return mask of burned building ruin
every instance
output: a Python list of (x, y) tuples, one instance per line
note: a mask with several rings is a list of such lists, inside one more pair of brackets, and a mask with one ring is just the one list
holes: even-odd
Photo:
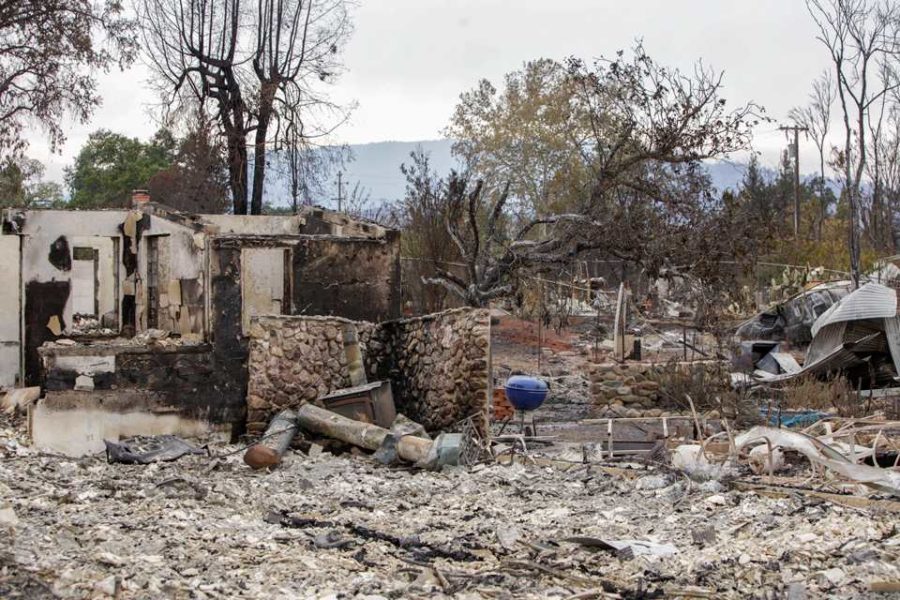
[[(130, 209), (85, 211), (8, 209), (3, 213), (0, 252), (5, 284), (0, 295), (3, 317), (0, 337), (0, 387), (41, 386), (45, 396), (33, 412), (51, 438), (61, 429), (84, 426), (83, 437), (96, 447), (113, 430), (193, 434), (210, 428), (237, 435), (245, 428), (250, 324), (255, 315), (319, 315), (380, 323), (400, 316), (399, 232), (323, 209), (307, 207), (295, 216), (192, 215), (179, 212), (144, 198)], [(111, 412), (117, 425), (104, 424)], [(41, 428), (35, 428), (36, 442), (40, 443)], [(65, 417), (53, 420), (59, 410)]]

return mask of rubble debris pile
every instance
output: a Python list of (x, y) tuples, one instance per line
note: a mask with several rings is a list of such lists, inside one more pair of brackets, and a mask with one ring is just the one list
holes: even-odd
[(844, 297), (821, 313), (810, 328), (812, 337), (801, 369), (780, 369), (778, 375), (764, 368), (763, 360), (758, 362), (754, 377), (765, 382), (783, 382), (806, 376), (829, 378), (838, 372), (844, 373), (851, 382), (864, 384), (866, 388), (881, 387), (893, 384), (900, 371), (900, 318), (898, 314), (897, 290), (875, 283), (868, 283)]
[(837, 281), (817, 284), (780, 303), (776, 304), (743, 323), (737, 328), (736, 337), (742, 340), (755, 340), (786, 341), (797, 344), (809, 343), (813, 337), (812, 326), (819, 317), (851, 292), (853, 284), (849, 281)]
[(617, 470), (583, 463), (561, 467), (485, 465), (414, 473), (380, 466), (363, 457), (287, 452), (279, 469), (269, 472), (249, 470), (232, 447), (217, 448), (220, 459), (188, 454), (176, 462), (134, 466), (107, 463), (101, 456), (70, 461), (24, 448), (0, 421), (0, 535), (6, 536), (0, 567), (0, 595), (7, 597), (191, 597), (202, 598), (339, 597), (398, 598), (402, 597), (629, 598), (863, 598), (900, 580), (896, 548), (900, 545), (895, 512), (845, 506), (804, 495), (729, 490), (716, 480), (701, 484), (657, 470)]

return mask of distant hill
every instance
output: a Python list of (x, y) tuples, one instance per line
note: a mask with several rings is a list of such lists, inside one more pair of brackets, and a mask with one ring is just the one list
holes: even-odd
[(344, 178), (351, 187), (359, 180), (361, 186), (369, 191), (373, 202), (393, 201), (399, 199), (404, 195), (406, 181), (399, 168), (402, 164), (411, 162), (410, 154), (419, 147), (429, 154), (431, 166), (438, 174), (445, 175), (453, 168), (457, 167), (458, 163), (451, 155), (452, 140), (443, 139), (412, 142), (398, 142), (392, 141), (355, 145), (350, 146), (354, 159), (346, 166)]
[[(458, 163), (451, 155), (452, 140), (442, 139), (404, 142), (392, 141), (353, 145), (349, 146), (354, 159), (344, 168), (344, 181), (350, 190), (358, 181), (360, 186), (369, 192), (371, 202), (376, 205), (386, 201), (392, 202), (402, 197), (405, 191), (405, 179), (400, 170), (401, 164), (410, 162), (410, 153), (420, 147), (429, 154), (432, 168), (440, 175), (446, 175), (453, 168), (458, 168)], [(738, 188), (747, 168), (745, 163), (725, 161), (711, 161), (706, 164), (714, 186), (720, 191)], [(336, 184), (332, 197), (322, 199), (321, 204), (333, 205), (336, 192)], [(282, 184), (276, 175), (272, 184), (273, 190)], [(774, 176), (774, 170), (763, 169), (767, 176)]]

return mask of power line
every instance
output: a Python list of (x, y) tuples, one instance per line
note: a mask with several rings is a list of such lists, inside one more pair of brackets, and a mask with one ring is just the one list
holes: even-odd
[(337, 208), (337, 212), (342, 212), (342, 199), (343, 201), (342, 192), (342, 182), (343, 172), (338, 170), (338, 183)]

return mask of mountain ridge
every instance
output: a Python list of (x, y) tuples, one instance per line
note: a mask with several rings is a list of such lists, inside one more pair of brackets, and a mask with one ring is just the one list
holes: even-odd
[[(459, 163), (452, 155), (452, 139), (434, 139), (414, 141), (399, 141), (393, 140), (349, 145), (352, 158), (343, 168), (344, 190), (351, 190), (358, 183), (361, 189), (368, 193), (370, 202), (377, 205), (386, 202), (393, 202), (402, 198), (405, 192), (406, 181), (400, 170), (401, 164), (411, 162), (410, 153), (421, 147), (429, 156), (431, 168), (443, 177), (452, 169), (461, 167)], [(730, 189), (734, 190), (738, 188), (748, 167), (747, 163), (727, 160), (705, 162), (714, 187), (720, 192)], [(336, 177), (327, 197), (321, 198), (317, 203), (332, 206), (336, 205), (337, 191)], [(277, 196), (281, 196), (281, 177), (277, 177), (270, 190), (278, 190)], [(775, 175), (774, 169), (763, 167), (762, 171), (768, 177)], [(804, 178), (811, 177), (807, 173)]]

